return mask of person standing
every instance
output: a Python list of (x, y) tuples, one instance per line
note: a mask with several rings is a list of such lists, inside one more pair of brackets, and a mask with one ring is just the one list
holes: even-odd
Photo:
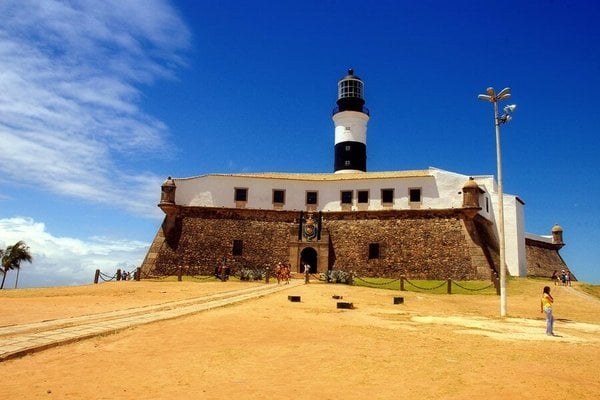
[(283, 266), (283, 280), (285, 280), (285, 284), (289, 284), (290, 280), (291, 272), (291, 267), (289, 263), (284, 263)]
[(311, 266), (307, 263), (304, 264), (304, 265), (305, 283), (309, 283), (309, 278)]
[(280, 284), (283, 277), (283, 264), (280, 262), (279, 262), (276, 267), (275, 272), (277, 280), (278, 285)]
[(555, 336), (553, 331), (553, 327), (554, 319), (552, 309), (553, 302), (553, 298), (550, 293), (550, 286), (545, 286), (543, 290), (541, 301), (541, 312), (546, 314), (546, 334), (550, 336)]
[(558, 284), (559, 279), (558, 275), (558, 271), (557, 270), (553, 270), (555, 271), (552, 274), (551, 279), (554, 283), (555, 286), (559, 285)]

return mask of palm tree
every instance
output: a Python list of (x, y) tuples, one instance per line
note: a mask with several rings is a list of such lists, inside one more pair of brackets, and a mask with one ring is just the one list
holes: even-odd
[(15, 284), (15, 288), (18, 283), (18, 274), (20, 270), (20, 265), (22, 261), (32, 262), (32, 257), (29, 251), (29, 248), (24, 241), (19, 241), (12, 246), (8, 246), (3, 252), (0, 252), (3, 275), (2, 281), (0, 285), (0, 289), (3, 289), (5, 281), (6, 276), (9, 270), (13, 269), (17, 269), (17, 279)]

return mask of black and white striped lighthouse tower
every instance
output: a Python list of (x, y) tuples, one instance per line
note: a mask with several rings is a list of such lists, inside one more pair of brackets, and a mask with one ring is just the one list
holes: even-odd
[(366, 172), (366, 142), (367, 124), (369, 120), (369, 110), (364, 106), (365, 102), (363, 97), (364, 89), (363, 81), (359, 77), (355, 75), (353, 70), (349, 69), (348, 74), (338, 82), (338, 92), (337, 107), (334, 109), (332, 118), (335, 125), (335, 150), (334, 173), (355, 172)]

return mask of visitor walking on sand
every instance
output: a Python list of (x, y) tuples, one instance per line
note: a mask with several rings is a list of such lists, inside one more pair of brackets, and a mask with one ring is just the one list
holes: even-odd
[(546, 314), (546, 334), (550, 336), (555, 336), (553, 331), (553, 327), (554, 319), (552, 309), (553, 302), (553, 298), (550, 293), (550, 286), (545, 286), (543, 290), (543, 294), (541, 300), (541, 312)]

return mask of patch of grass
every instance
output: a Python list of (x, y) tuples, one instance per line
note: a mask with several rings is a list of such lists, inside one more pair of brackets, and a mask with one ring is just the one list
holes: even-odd
[(582, 283), (577, 285), (581, 290), (582, 291), (593, 296), (597, 298), (600, 298), (600, 285), (595, 285), (584, 283)]

